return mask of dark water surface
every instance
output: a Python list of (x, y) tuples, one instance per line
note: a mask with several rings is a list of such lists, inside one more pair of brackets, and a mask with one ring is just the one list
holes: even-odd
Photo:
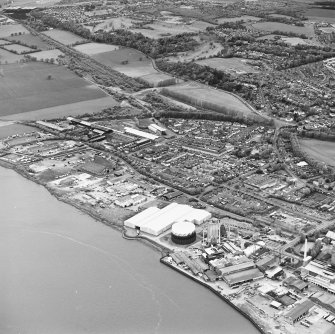
[(12, 171), (0, 167), (0, 333), (8, 334), (15, 333), (49, 334), (104, 333), (201, 333), (254, 334), (258, 332), (247, 320), (209, 291), (181, 275), (159, 263), (159, 254), (147, 246), (136, 241), (127, 241), (122, 238), (120, 233), (99, 223), (70, 206), (58, 201), (42, 187), (29, 181)]

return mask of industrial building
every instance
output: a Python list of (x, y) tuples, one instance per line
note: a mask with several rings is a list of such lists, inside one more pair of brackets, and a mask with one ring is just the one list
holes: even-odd
[(166, 133), (166, 129), (162, 127), (155, 124), (150, 124), (148, 127), (148, 129), (155, 133), (159, 133), (161, 135), (165, 135)]
[(186, 221), (182, 221), (180, 222), (175, 223), (172, 225), (172, 229), (171, 238), (174, 243), (184, 245), (192, 243), (196, 240), (196, 233), (195, 226), (193, 223)]
[(159, 136), (149, 133), (142, 131), (129, 127), (125, 127), (124, 130), (126, 133), (137, 136), (138, 137), (144, 138), (152, 140), (155, 140), (159, 138)]
[(211, 217), (210, 213), (204, 210), (195, 209), (191, 206), (174, 203), (172, 203), (162, 209), (151, 207), (136, 215), (126, 220), (124, 223), (125, 226), (138, 229), (146, 233), (157, 236), (167, 230), (171, 227), (173, 223), (178, 222), (182, 220), (191, 222), (195, 224), (201, 224), (208, 216), (207, 220)]
[(314, 305), (314, 303), (309, 300), (305, 300), (305, 301), (299, 304), (298, 304), (293, 308), (286, 314), (286, 317), (291, 324), (293, 324), (300, 320), (303, 316), (307, 315), (310, 310)]
[(306, 280), (325, 289), (329, 292), (335, 294), (335, 272), (326, 267), (325, 265), (316, 261), (312, 261), (301, 268), (301, 275), (302, 279)]
[(227, 275), (223, 276), (224, 281), (231, 287), (238, 286), (244, 283), (250, 282), (264, 277), (263, 273), (260, 272), (258, 268), (254, 268), (252, 269), (246, 270)]

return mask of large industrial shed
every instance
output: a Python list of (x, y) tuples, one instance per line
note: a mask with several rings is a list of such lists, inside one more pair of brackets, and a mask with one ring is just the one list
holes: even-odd
[(181, 221), (189, 221), (199, 225), (200, 224), (211, 217), (211, 214), (204, 210), (195, 209), (190, 206), (176, 203), (172, 203), (162, 209), (151, 207), (147, 209), (127, 220), (124, 223), (125, 226), (133, 228), (137, 228), (146, 233), (156, 236), (164, 232), (170, 228), (176, 222)]

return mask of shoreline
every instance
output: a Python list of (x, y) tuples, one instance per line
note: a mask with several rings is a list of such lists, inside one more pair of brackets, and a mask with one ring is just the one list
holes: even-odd
[(166, 265), (172, 269), (208, 289), (231, 307), (232, 307), (244, 317), (262, 334), (267, 334), (254, 319), (248, 314), (211, 286), (193, 276), (188, 274), (164, 260), (165, 255), (167, 249), (158, 243), (144, 236), (128, 236), (125, 229), (121, 226), (115, 223), (112, 223), (102, 218), (91, 210), (85, 208), (70, 200), (66, 200), (54, 191), (22, 169), (16, 165), (0, 160), (0, 167), (13, 170), (14, 171), (26, 179), (44, 187), (50, 194), (58, 200), (66, 204), (74, 207), (78, 210), (88, 215), (96, 221), (121, 232), (121, 237), (127, 240), (134, 240), (139, 241), (143, 244), (161, 253), (160, 263)]

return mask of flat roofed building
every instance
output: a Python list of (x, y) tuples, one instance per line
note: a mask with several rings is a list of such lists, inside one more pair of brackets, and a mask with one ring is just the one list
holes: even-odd
[(193, 207), (176, 203), (172, 203), (162, 209), (156, 208), (152, 210), (145, 210), (145, 213), (141, 212), (141, 213), (129, 219), (124, 222), (125, 226), (136, 228), (138, 228), (142, 231), (154, 235), (158, 235), (169, 229), (176, 222), (180, 221), (180, 219), (189, 215), (194, 218), (193, 210), (197, 210), (193, 208)]
[(332, 271), (324, 265), (316, 262), (317, 261), (311, 261), (305, 266), (301, 268), (301, 277), (312, 283), (321, 287), (334, 294), (335, 294), (335, 272)]
[(159, 138), (159, 136), (149, 133), (142, 131), (129, 127), (125, 127), (124, 129), (126, 133), (128, 133), (139, 137), (146, 138), (151, 140), (155, 140)]
[(147, 218), (160, 211), (160, 209), (156, 207), (150, 207), (128, 219), (124, 222), (124, 225), (131, 228), (140, 228), (140, 226), (141, 222), (145, 220)]
[(305, 300), (305, 301), (295, 306), (287, 313), (285, 317), (288, 319), (291, 324), (293, 324), (298, 321), (304, 316), (307, 315), (310, 310), (314, 305), (314, 303), (313, 302), (309, 300)]

